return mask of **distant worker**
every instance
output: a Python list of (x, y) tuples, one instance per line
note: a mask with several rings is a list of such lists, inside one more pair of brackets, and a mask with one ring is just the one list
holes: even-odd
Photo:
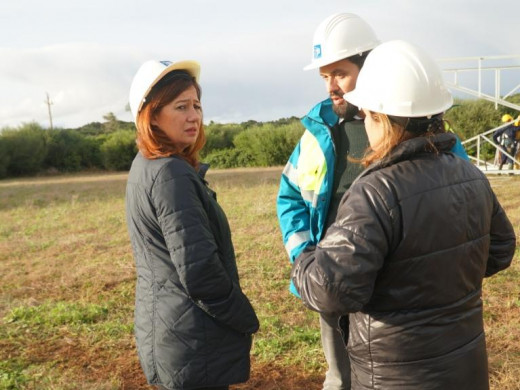
[(497, 130), (493, 134), (493, 139), (495, 143), (501, 146), (504, 150), (500, 150), (499, 165), (499, 170), (502, 170), (503, 165), (507, 162), (509, 169), (514, 169), (513, 160), (504, 153), (504, 151), (508, 154), (513, 157), (515, 156), (519, 145), (520, 123), (520, 117), (515, 122), (513, 117), (509, 114), (502, 115), (502, 122), (505, 123), (513, 122), (508, 125)]

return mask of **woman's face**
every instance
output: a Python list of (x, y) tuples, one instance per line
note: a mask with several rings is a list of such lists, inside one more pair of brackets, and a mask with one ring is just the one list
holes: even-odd
[(152, 119), (151, 124), (161, 129), (170, 139), (175, 145), (179, 146), (181, 150), (195, 143), (199, 134), (199, 130), (201, 126), (202, 116), (202, 111), (201, 104), (198, 98), (196, 90), (194, 86), (190, 86), (176, 98), (161, 109)]
[(370, 111), (363, 109), (364, 114), (365, 112), (365, 117), (364, 124), (365, 122), (365, 127), (369, 141), (372, 150), (377, 150), (378, 147), (383, 139), (384, 135), (384, 125), (377, 113), (371, 113)]

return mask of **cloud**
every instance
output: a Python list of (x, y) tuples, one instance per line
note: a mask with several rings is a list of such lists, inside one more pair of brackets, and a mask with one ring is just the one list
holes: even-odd
[[(87, 43), (68, 43), (33, 49), (0, 49), (3, 61), (0, 65), (0, 81), (5, 87), (0, 93), (0, 127), (18, 125), (22, 122), (36, 121), (46, 126), (49, 122), (47, 107), (44, 103), (47, 92), (53, 103), (51, 107), (54, 125), (58, 127), (76, 127), (92, 121), (102, 121), (102, 116), (111, 111), (120, 119), (131, 120), (131, 116), (125, 109), (128, 99), (128, 92), (132, 78), (141, 63), (151, 58), (177, 60), (189, 58), (199, 61), (202, 67), (201, 83), (203, 90), (203, 105), (206, 119), (222, 122), (254, 120), (271, 120), (286, 116), (303, 115), (318, 97), (325, 97), (325, 91), (316, 72), (305, 72), (301, 69), (310, 59), (308, 44), (297, 32), (288, 31), (281, 34), (275, 31), (263, 33), (235, 34), (226, 31), (209, 38), (204, 42), (175, 51), (168, 47), (155, 47), (147, 51), (131, 46), (118, 46)], [(182, 52), (182, 59), (177, 55)]]
[(300, 116), (327, 94), (316, 70), (305, 72), (301, 69), (310, 61), (312, 36), (318, 23), (333, 12), (343, 11), (357, 13), (371, 24), (381, 40), (400, 39), (410, 40), (424, 48), (435, 58), (469, 56), (519, 54), (513, 27), (516, 16), (507, 1), (465, 0), (454, 2), (450, 0), (395, 0), (391, 2), (379, 0), (328, 1), (304, 0), (297, 2), (265, 1), (246, 7), (239, 0), (225, 0), (213, 3), (200, 0), (179, 3), (162, 0), (150, 3), (139, 0), (130, 3), (120, 0), (109, 2), (97, 0), (79, 4), (58, 0), (43, 2), (25, 0), (21, 2), (5, 2), (0, 5), (3, 21), (0, 27), (0, 84), (0, 126), (14, 126), (32, 120), (48, 125), (47, 107), (44, 102), (48, 92), (53, 103), (51, 107), (55, 126), (74, 127), (93, 121), (102, 121), (102, 116), (111, 111), (120, 119), (131, 121), (131, 115), (125, 111), (131, 79), (141, 63), (151, 58), (172, 60), (195, 59), (202, 65), (203, 106), (206, 120), (224, 121), (271, 120), (293, 115)]
[(130, 48), (81, 43), (73, 43), (43, 47), (36, 49), (0, 49), (0, 55), (3, 60), (0, 64), (0, 81), (4, 87), (0, 95), (0, 126), (13, 125), (34, 120), (41, 123), (48, 122), (47, 106), (43, 103), (48, 93), (53, 103), (51, 107), (55, 124), (60, 127), (60, 123), (70, 126), (79, 126), (86, 123), (84, 119), (95, 120), (102, 120), (102, 116), (108, 112), (114, 112), (117, 116), (124, 115), (130, 81), (142, 59), (135, 56)]

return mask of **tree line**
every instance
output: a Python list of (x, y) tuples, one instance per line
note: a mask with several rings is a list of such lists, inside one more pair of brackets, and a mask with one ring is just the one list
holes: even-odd
[[(78, 128), (68, 129), (47, 129), (34, 122), (25, 123), (16, 128), (6, 127), (0, 130), (0, 178), (92, 170), (121, 171), (128, 170), (137, 151), (135, 143), (135, 127), (133, 123), (118, 120), (113, 113), (103, 116), (104, 122), (94, 122)], [(201, 153), (201, 159), (215, 168), (224, 168), (284, 165), (287, 159), (303, 133), (304, 129), (297, 116), (268, 122), (249, 121), (240, 123), (223, 124), (211, 122), (205, 125), (207, 142)], [(455, 104), (445, 115), (455, 133), (463, 140), (500, 125), (500, 119), (506, 112), (516, 118), (520, 113), (500, 106), (496, 111), (493, 103), (482, 100), (464, 100), (456, 99)], [(520, 104), (520, 93), (509, 98), (513, 103)], [(491, 147), (483, 152), (492, 159), (494, 152)], [(472, 155), (476, 154), (476, 150), (468, 150), (468, 154)]]

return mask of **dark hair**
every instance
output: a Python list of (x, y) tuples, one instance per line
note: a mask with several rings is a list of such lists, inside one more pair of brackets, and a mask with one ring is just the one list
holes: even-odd
[(362, 53), (345, 58), (354, 64), (360, 69), (362, 68), (367, 57), (371, 50), (369, 50)]
[(418, 117), (410, 118), (391, 116), (389, 114), (389, 119), (393, 122), (400, 125), (407, 131), (416, 135), (421, 135), (428, 132), (435, 134), (442, 132), (444, 132), (445, 129), (443, 121), (443, 113), (428, 117)]
[(196, 90), (199, 101), (201, 97), (201, 91), (200, 87), (194, 78), (185, 71), (180, 70), (176, 70), (167, 74), (151, 89), (150, 93), (146, 96), (146, 100), (138, 115), (137, 122), (137, 145), (140, 152), (148, 159), (154, 159), (169, 156), (175, 154), (185, 159), (191, 165), (197, 168), (199, 164), (199, 152), (205, 144), (205, 136), (202, 121), (202, 117), (198, 136), (194, 144), (184, 149), (179, 149), (161, 129), (151, 123), (154, 116), (158, 114), (160, 110), (189, 88), (193, 86)]

